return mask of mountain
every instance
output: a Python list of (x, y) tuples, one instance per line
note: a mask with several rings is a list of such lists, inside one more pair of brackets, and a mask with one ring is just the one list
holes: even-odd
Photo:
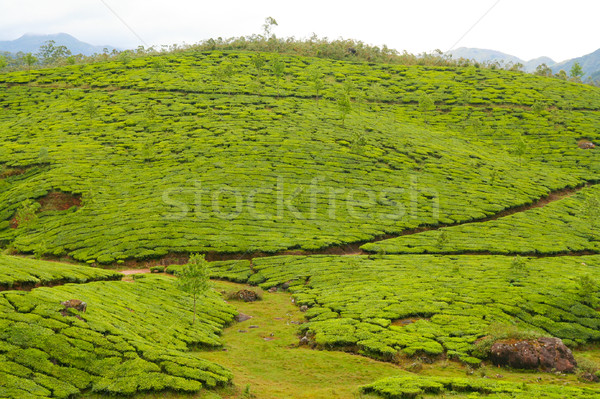
[(112, 46), (98, 46), (83, 42), (68, 34), (64, 33), (41, 35), (28, 33), (15, 40), (7, 41), (0, 41), (0, 52), (5, 52), (16, 53), (20, 52), (27, 53), (36, 53), (39, 49), (41, 45), (50, 40), (54, 40), (56, 46), (64, 45), (70, 50), (72, 54), (82, 54), (87, 56), (103, 52), (104, 48), (107, 48), (109, 52), (116, 48)]
[(597, 79), (600, 74), (600, 49), (599, 49), (589, 54), (585, 55), (581, 57), (571, 59), (551, 66), (552, 69), (555, 73), (561, 70), (565, 70), (568, 74), (572, 67), (576, 62), (580, 64), (582, 68), (584, 73), (583, 78), (585, 80), (589, 77), (594, 78), (594, 75)]
[(553, 65), (557, 62), (548, 57), (541, 57), (527, 61), (523, 60), (518, 57), (495, 50), (462, 47), (448, 52), (454, 59), (461, 58), (470, 59), (479, 62), (503, 62), (504, 64), (513, 63), (513, 64), (520, 63), (524, 65), (524, 70), (528, 72), (533, 72), (537, 67), (543, 63), (549, 66)]

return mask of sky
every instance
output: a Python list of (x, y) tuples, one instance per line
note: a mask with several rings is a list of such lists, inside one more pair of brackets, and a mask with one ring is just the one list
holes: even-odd
[(357, 39), (369, 44), (388, 47), (417, 54), (438, 49), (445, 51), (460, 47), (474, 47), (498, 50), (527, 60), (546, 55), (558, 62), (587, 54), (600, 48), (597, 19), (600, 14), (600, 2), (595, 0), (398, 0), (394, 1), (262, 0), (229, 1), (139, 0), (0, 0), (0, 40), (13, 40), (27, 33), (48, 34), (65, 32), (93, 45), (109, 45), (124, 49), (151, 45), (192, 44), (208, 38), (239, 36), (262, 33), (262, 26), (266, 17), (273, 17), (278, 23), (273, 32), (279, 37), (309, 38), (314, 32), (320, 37)]

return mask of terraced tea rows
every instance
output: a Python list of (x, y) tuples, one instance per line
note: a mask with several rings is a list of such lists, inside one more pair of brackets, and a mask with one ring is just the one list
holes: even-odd
[(433, 397), (440, 395), (450, 395), (454, 398), (470, 398), (474, 397), (497, 398), (517, 398), (521, 399), (538, 398), (557, 399), (570, 398), (577, 399), (600, 398), (600, 390), (594, 387), (586, 388), (569, 387), (548, 385), (520, 384), (512, 382), (481, 380), (476, 380), (464, 378), (424, 377), (418, 376), (403, 376), (383, 379), (362, 387), (361, 391), (365, 393), (373, 393), (384, 398), (393, 399), (400, 399), (421, 397), (425, 395)]
[(560, 338), (572, 346), (600, 339), (600, 316), (595, 309), (598, 303), (598, 289), (586, 290), (584, 282), (595, 275), (600, 260), (598, 256), (522, 259), (517, 266), (512, 258), (500, 256), (404, 256), (288, 256), (254, 259), (253, 264), (254, 273), (247, 281), (265, 289), (286, 284), (299, 306), (307, 305), (310, 309), (305, 313), (310, 322), (302, 325), (302, 331), (320, 348), (352, 350), (368, 356), (392, 361), (400, 352), (406, 355), (425, 354), (434, 357), (443, 354), (470, 364), (478, 364), (473, 352), (473, 343), (485, 335), (492, 323), (515, 324), (525, 330), (532, 330)]
[[(318, 114), (312, 100), (159, 93), (113, 92), (92, 92), (20, 87), (8, 89), (4, 104), (11, 110), (0, 123), (8, 133), (2, 139), (0, 158), (8, 167), (0, 196), (0, 239), (20, 251), (62, 256), (66, 254), (80, 261), (110, 263), (129, 258), (159, 257), (170, 252), (212, 252), (277, 251), (290, 248), (317, 249), (341, 243), (356, 242), (426, 224), (467, 221), (477, 219), (509, 207), (527, 203), (558, 188), (581, 183), (570, 170), (564, 172), (536, 163), (520, 169), (517, 159), (495, 149), (468, 143), (449, 133), (381, 120), (377, 106), (363, 111), (357, 124), (341, 128), (335, 105), (321, 100)], [(68, 210), (41, 212), (29, 225), (11, 229), (11, 221), (27, 199), (39, 199), (54, 191), (82, 195), (82, 206)], [(108, 104), (92, 118), (83, 110), (89, 102)], [(494, 176), (494, 194), (482, 194), (490, 184), (490, 176)], [(40, 165), (16, 175), (10, 171), (36, 164)], [(479, 168), (462, 168), (475, 161)], [(152, 120), (145, 119), (152, 108)]]
[[(111, 394), (130, 394), (140, 391), (173, 390), (183, 392), (198, 392), (201, 388), (227, 384), (231, 379), (230, 371), (187, 352), (190, 347), (216, 348), (221, 345), (218, 335), (223, 326), (232, 321), (235, 311), (213, 292), (200, 299), (198, 321), (192, 326), (191, 299), (176, 288), (172, 278), (148, 276), (131, 282), (97, 282), (86, 284), (71, 284), (50, 288), (39, 288), (30, 292), (8, 291), (0, 293), (0, 397), (19, 398), (57, 397), (62, 399), (89, 390)], [(60, 302), (74, 298), (87, 301), (87, 310), (84, 314), (70, 309), (65, 312)]]
[(63, 264), (54, 262), (39, 261), (30, 259), (1, 255), (0, 253), (0, 290), (25, 288), (29, 288), (67, 283), (83, 283), (100, 280), (121, 280), (122, 274), (112, 271), (83, 266)]
[(557, 201), (540, 208), (536, 208), (498, 219), (480, 223), (467, 224), (414, 234), (366, 244), (360, 248), (370, 252), (385, 253), (465, 253), (482, 252), (500, 254), (541, 254), (545, 255), (578, 252), (600, 252), (600, 233), (599, 229), (600, 205), (600, 187), (596, 185), (583, 190), (574, 196)]

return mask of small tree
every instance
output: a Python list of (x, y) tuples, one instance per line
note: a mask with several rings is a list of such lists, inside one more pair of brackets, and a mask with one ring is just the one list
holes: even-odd
[(193, 299), (193, 324), (195, 324), (196, 316), (197, 313), (196, 308), (197, 300), (198, 296), (209, 290), (209, 276), (208, 263), (205, 259), (204, 255), (198, 254), (192, 254), (189, 261), (177, 275), (179, 277), (178, 284), (179, 289), (192, 295)]
[(324, 76), (322, 72), (316, 67), (315, 67), (310, 70), (308, 75), (311, 82), (315, 91), (315, 101), (316, 99), (318, 105), (319, 96), (321, 91), (324, 87), (323, 76)]
[(5, 56), (0, 56), (0, 70), (6, 67), (7, 65), (7, 61)]
[(437, 238), (436, 243), (436, 247), (441, 250), (441, 249), (447, 245), (449, 240), (448, 235), (446, 230), (441, 230), (438, 235)]
[(265, 64), (265, 60), (261, 53), (257, 53), (252, 57), (251, 61), (254, 66), (256, 69), (259, 80), (260, 79), (262, 70)]
[(215, 76), (224, 83), (226, 83), (228, 88), (228, 94), (231, 95), (230, 80), (235, 75), (235, 71), (234, 67), (232, 63), (227, 61), (228, 62), (222, 62), (219, 66), (215, 72)]
[(581, 66), (578, 62), (575, 62), (571, 68), (570, 72), (571, 78), (571, 80), (578, 82), (581, 82), (581, 78), (584, 74), (583, 70)]
[(342, 95), (341, 95), (337, 102), (338, 108), (339, 109), (342, 121), (342, 126), (344, 126), (346, 117), (351, 111), (351, 103), (350, 98), (348, 95), (344, 94)]
[(263, 23), (263, 30), (265, 39), (269, 39), (275, 36), (272, 34), (272, 30), (274, 26), (278, 26), (277, 22), (274, 18), (270, 17), (266, 17), (264, 25)]
[(426, 123), (427, 123), (427, 116), (429, 111), (431, 111), (435, 110), (435, 104), (434, 102), (428, 94), (424, 93), (422, 93), (419, 99), (418, 107), (419, 111), (423, 114), (423, 118)]
[(599, 288), (597, 282), (588, 275), (585, 275), (579, 278), (578, 285), (579, 293), (582, 299), (583, 303), (591, 307), (596, 307), (598, 302), (597, 299), (596, 294)]
[(37, 218), (37, 213), (41, 206), (39, 203), (30, 199), (26, 199), (17, 210), (15, 218), (15, 221), (18, 227), (25, 228), (31, 225)]
[(540, 76), (552, 76), (552, 72), (551, 68), (548, 67), (547, 64), (543, 63), (537, 66), (534, 74)]
[(277, 92), (278, 98), (279, 96), (280, 81), (284, 74), (285, 68), (285, 64), (281, 59), (280, 57), (276, 57), (272, 65), (272, 71), (276, 78)]

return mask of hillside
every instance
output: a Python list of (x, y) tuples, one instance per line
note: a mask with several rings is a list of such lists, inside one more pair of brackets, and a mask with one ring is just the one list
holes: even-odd
[(544, 64), (548, 66), (552, 66), (557, 63), (549, 57), (540, 57), (526, 61), (518, 57), (495, 50), (461, 47), (448, 52), (454, 59), (463, 58), (476, 61), (482, 63), (489, 62), (493, 63), (498, 62), (506, 65), (510, 63), (514, 65), (519, 63), (523, 65), (523, 70), (527, 72), (534, 72), (539, 65)]
[[(0, 245), (7, 254), (0, 257), (0, 397), (99, 397), (128, 394), (217, 397), (396, 397), (487, 394), (558, 398), (565, 388), (575, 397), (600, 397), (599, 389), (580, 380), (584, 371), (597, 372), (600, 318), (597, 276), (600, 252), (596, 221), (599, 210), (600, 150), (591, 143), (600, 144), (600, 88), (518, 72), (471, 67), (389, 65), (270, 53), (216, 51), (189, 51), (113, 61), (0, 74)], [(504, 369), (493, 365), (479, 342), (500, 337), (505, 328), (515, 336), (558, 337), (583, 360), (576, 374)], [(205, 253), (216, 285), (199, 299), (198, 321), (192, 321), (192, 296), (178, 289), (177, 273), (192, 253)], [(152, 265), (177, 276), (127, 276), (100, 268), (131, 269), (124, 273), (147, 273)], [(248, 305), (234, 300), (238, 289), (255, 289), (264, 299)], [(61, 302), (72, 298), (86, 301), (87, 312), (62, 308)], [(236, 322), (247, 312), (256, 319)]]

